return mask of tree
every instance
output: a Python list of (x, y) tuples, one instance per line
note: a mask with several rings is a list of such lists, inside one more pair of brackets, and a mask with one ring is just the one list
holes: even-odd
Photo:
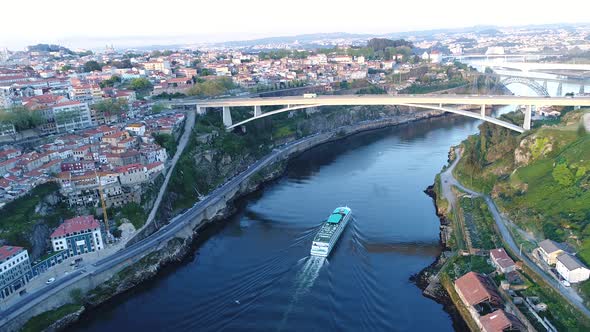
[(101, 114), (105, 118), (105, 122), (109, 122), (109, 121), (112, 116), (116, 116), (118, 120), (119, 116), (128, 110), (128, 105), (126, 101), (122, 99), (112, 100), (114, 99), (107, 99), (102, 101), (101, 101), (92, 105), (92, 109)]
[(110, 64), (118, 69), (131, 68), (133, 67), (129, 59), (124, 59), (120, 61), (114, 61)]
[(103, 81), (99, 84), (101, 88), (112, 87), (117, 83), (120, 83), (121, 81), (121, 77), (117, 75), (113, 75), (112, 77), (108, 79)]
[(151, 90), (152, 86), (151, 82), (146, 78), (142, 77), (140, 78), (136, 78), (132, 79), (129, 83), (129, 88), (135, 91), (146, 91)]
[(208, 80), (201, 83), (197, 83), (187, 91), (187, 95), (192, 96), (197, 96), (206, 97), (222, 95), (228, 92), (229, 90), (234, 88), (235, 86), (230, 77), (222, 77), (211, 80)]
[(13, 125), (16, 131), (20, 131), (28, 129), (33, 128), (40, 124), (44, 121), (42, 116), (40, 112), (28, 109), (23, 106), (16, 106), (4, 110), (0, 110), (0, 124), (7, 125)]
[(552, 174), (553, 178), (561, 185), (565, 187), (568, 187), (572, 185), (574, 181), (574, 176), (567, 166), (566, 162), (561, 162), (563, 163), (560, 163), (553, 169)]
[(66, 72), (72, 69), (72, 67), (73, 66), (69, 65), (65, 64), (67, 65), (62, 66), (60, 70), (60, 71), (65, 72)]
[(88, 61), (84, 64), (83, 69), (84, 72), (100, 71), (102, 70), (102, 66), (97, 61), (91, 60), (89, 61)]
[(156, 103), (152, 105), (151, 110), (152, 113), (158, 113), (162, 112), (165, 108), (161, 103)]
[(208, 76), (215, 75), (215, 72), (213, 70), (206, 68), (202, 68), (201, 70), (200, 68), (199, 75), (202, 76)]
[(398, 47), (405, 46), (410, 48), (414, 47), (412, 43), (403, 39), (395, 40), (388, 39), (384, 38), (372, 38), (374, 39), (370, 39), (367, 43), (367, 48), (371, 48), (375, 51), (384, 51), (386, 48), (391, 47), (397, 48)]

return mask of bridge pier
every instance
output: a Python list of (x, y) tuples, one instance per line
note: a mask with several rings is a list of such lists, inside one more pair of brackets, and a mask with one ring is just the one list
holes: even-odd
[(547, 90), (548, 87), (547, 86), (548, 82), (547, 84), (547, 80), (544, 80), (543, 83), (544, 90), (545, 88)]
[(196, 108), (197, 115), (202, 115), (206, 114), (206, 107), (204, 107), (197, 105)]
[(561, 97), (563, 93), (563, 86), (561, 82), (560, 82), (557, 89), (557, 97)]
[(230, 107), (226, 106), (223, 106), (223, 124), (227, 127), (231, 126), (232, 124), (232, 120), (231, 116)]
[(481, 106), (480, 114), (483, 119), (486, 115), (486, 106), (487, 105), (483, 104)]
[(530, 130), (531, 128), (532, 107), (531, 105), (526, 105), (524, 120), (523, 127), (526, 130)]
[(585, 93), (585, 87), (583, 83), (580, 85), (579, 92), (580, 96), (581, 95)]
[(254, 117), (258, 117), (258, 116), (262, 115), (261, 106), (254, 106)]

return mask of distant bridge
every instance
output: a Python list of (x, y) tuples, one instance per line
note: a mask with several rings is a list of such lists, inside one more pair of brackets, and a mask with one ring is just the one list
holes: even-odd
[(469, 64), (472, 65), (481, 66), (493, 68), (505, 68), (514, 69), (527, 72), (528, 71), (542, 71), (557, 70), (580, 71), (590, 71), (590, 64), (579, 64), (557, 63), (550, 63), (528, 62), (514, 62), (506, 61), (502, 62), (498, 61), (474, 61)]
[[(473, 95), (336, 95), (334, 96), (318, 96), (314, 98), (306, 98), (302, 96), (296, 96), (265, 98), (243, 98), (181, 101), (174, 101), (167, 103), (173, 107), (195, 107), (198, 114), (204, 114), (207, 108), (222, 108), (223, 123), (228, 130), (261, 118), (285, 112), (314, 107), (338, 105), (391, 105), (436, 110), (453, 113), (493, 123), (518, 132), (523, 132), (531, 128), (531, 118), (532, 106), (590, 106), (590, 97), (571, 98), (561, 97), (539, 97), (495, 95), (482, 96)], [(522, 127), (489, 116), (485, 114), (486, 105), (526, 105), (524, 122)], [(253, 107), (254, 116), (248, 119), (234, 124), (232, 121), (230, 107)], [(452, 108), (448, 105), (476, 105), (481, 107), (479, 112), (474, 112)], [(284, 106), (279, 109), (263, 113), (262, 106)]]
[(521, 77), (508, 77), (503, 79), (499, 82), (506, 86), (513, 84), (522, 84), (527, 86), (533, 90), (537, 95), (542, 96), (550, 96), (546, 86), (540, 84), (534, 80), (529, 78)]
[(550, 57), (559, 57), (562, 55), (556, 54), (463, 54), (459, 55), (447, 55), (443, 56), (443, 58), (460, 60), (471, 59), (483, 58), (488, 59), (493, 58), (497, 59), (502, 58), (506, 60), (510, 58), (511, 59), (523, 59), (524, 62), (528, 59), (535, 60), (539, 60), (543, 58)]

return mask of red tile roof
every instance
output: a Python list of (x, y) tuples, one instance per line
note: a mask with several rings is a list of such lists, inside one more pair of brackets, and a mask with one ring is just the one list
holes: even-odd
[(474, 272), (468, 272), (468, 273), (459, 278), (455, 281), (455, 285), (469, 305), (473, 306), (483, 302), (488, 301), (494, 304), (499, 305), (503, 302), (488, 277)]
[(24, 250), (24, 248), (16, 246), (5, 246), (7, 245), (0, 247), (0, 263), (5, 261)]
[(121, 166), (114, 169), (115, 172), (120, 173), (124, 173), (129, 171), (131, 170), (144, 168), (143, 167), (141, 164), (128, 164), (130, 165)]
[(149, 171), (150, 170), (154, 168), (158, 167), (164, 163), (158, 161), (158, 162), (151, 163), (146, 165), (146, 167)]
[(61, 102), (53, 106), (56, 107), (61, 107), (77, 105), (81, 105), (82, 103), (78, 101), (63, 101), (65, 102)]
[(97, 229), (100, 227), (99, 223), (93, 216), (89, 215), (87, 216), (80, 216), (70, 219), (66, 220), (51, 234), (51, 238), (63, 236), (72, 234), (78, 232)]
[(480, 322), (483, 327), (483, 331), (488, 332), (502, 332), (507, 329), (524, 331), (524, 326), (514, 315), (507, 313), (503, 309), (499, 309), (491, 313), (480, 317)]

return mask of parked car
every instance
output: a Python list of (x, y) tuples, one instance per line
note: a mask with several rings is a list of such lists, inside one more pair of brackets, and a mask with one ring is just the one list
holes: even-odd
[(55, 280), (55, 278), (53, 277), (51, 278), (50, 278), (46, 281), (46, 285), (47, 283), (48, 285), (54, 282)]

